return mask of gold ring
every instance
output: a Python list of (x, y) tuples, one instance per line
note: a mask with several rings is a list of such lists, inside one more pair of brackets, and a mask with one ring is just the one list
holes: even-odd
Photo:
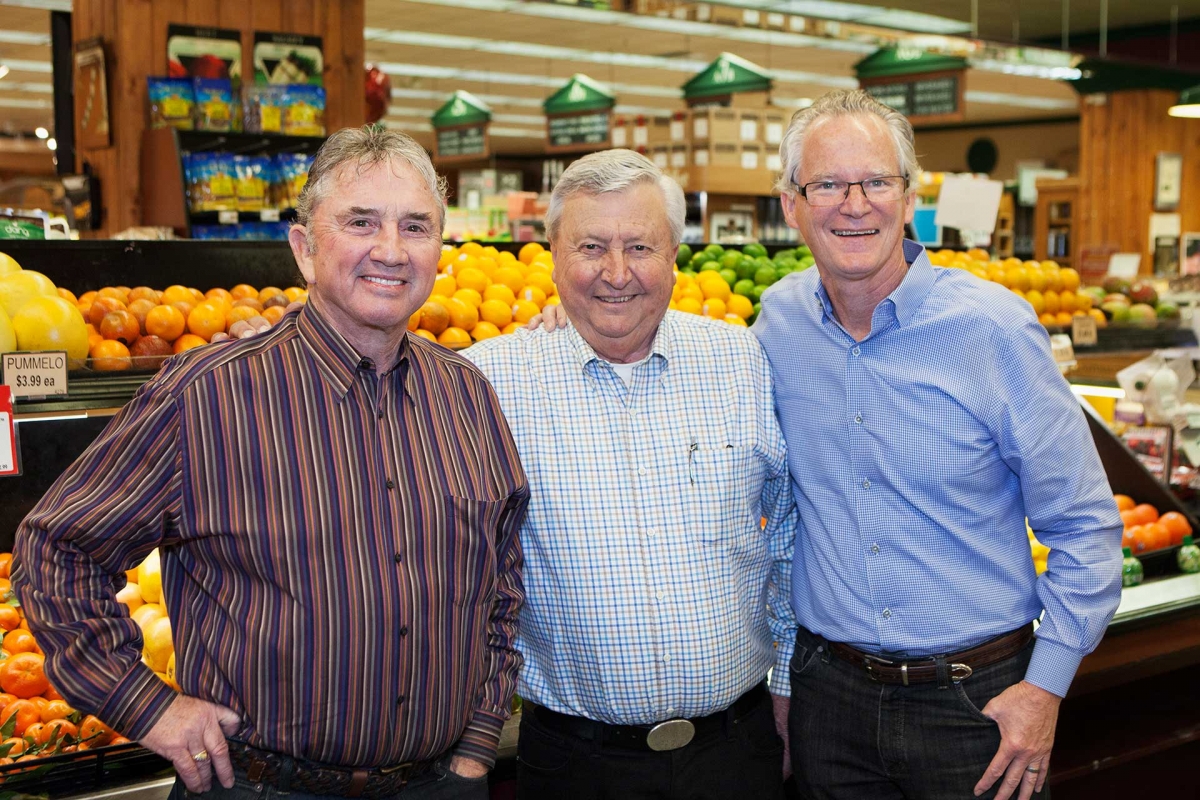
[(193, 761), (198, 763), (203, 762), (209, 760), (209, 755), (206, 750), (203, 750), (198, 753), (192, 755)]

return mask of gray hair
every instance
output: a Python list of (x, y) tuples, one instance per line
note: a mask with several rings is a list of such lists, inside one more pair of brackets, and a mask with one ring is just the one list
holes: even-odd
[(899, 167), (908, 181), (907, 192), (915, 191), (921, 168), (915, 152), (914, 133), (911, 123), (904, 115), (880, 102), (863, 90), (836, 90), (823, 95), (807, 108), (797, 111), (793, 116), (780, 144), (780, 153), (782, 168), (776, 187), (781, 193), (795, 191), (794, 183), (802, 154), (803, 139), (808, 128), (819, 119), (863, 114), (876, 116), (885, 123), (896, 149)]
[(545, 219), (547, 240), (554, 241), (566, 199), (578, 193), (598, 194), (622, 191), (637, 184), (653, 182), (661, 189), (670, 228), (672, 248), (681, 242), (685, 225), (686, 203), (683, 191), (677, 182), (665, 174), (646, 156), (627, 149), (613, 149), (590, 154), (577, 160), (564, 170), (552, 193)]
[[(445, 230), (447, 186), (446, 179), (437, 174), (427, 153), (413, 138), (403, 133), (369, 125), (359, 128), (344, 128), (331, 135), (319, 149), (309, 170), (308, 178), (297, 202), (297, 223), (307, 227), (318, 205), (327, 197), (332, 180), (343, 165), (354, 163), (359, 171), (376, 164), (389, 163), (394, 159), (408, 165), (424, 180), (431, 194), (438, 202), (439, 230)], [(310, 231), (308, 236), (309, 248), (312, 252), (314, 242)]]

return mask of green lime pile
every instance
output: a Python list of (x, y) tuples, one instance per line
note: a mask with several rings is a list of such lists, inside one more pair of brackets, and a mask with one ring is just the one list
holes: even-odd
[(814, 260), (810, 249), (806, 246), (781, 250), (770, 258), (765, 247), (757, 243), (745, 244), (740, 250), (713, 243), (696, 252), (687, 244), (680, 245), (676, 261), (679, 273), (696, 277), (707, 271), (716, 271), (729, 286), (733, 294), (748, 298), (753, 305), (753, 313), (747, 320), (751, 325), (759, 312), (762, 293), (770, 286), (790, 273), (802, 271), (814, 265)]

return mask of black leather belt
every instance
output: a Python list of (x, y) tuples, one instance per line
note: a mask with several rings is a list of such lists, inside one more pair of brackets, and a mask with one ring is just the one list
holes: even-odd
[[(829, 647), (832, 654), (842, 660), (864, 670), (871, 679), (881, 683), (905, 686), (939, 681), (937, 660), (932, 657), (903, 660), (891, 660), (862, 651), (845, 644), (829, 642)], [(1024, 648), (1033, 637), (1033, 625), (1031, 623), (1021, 628), (965, 650), (943, 656), (948, 668), (948, 675), (951, 681), (958, 682), (970, 677), (974, 671), (1014, 656)]]
[(293, 758), (286, 755), (256, 748), (240, 741), (228, 740), (231, 763), (236, 768), (242, 770), (251, 782), (266, 784), (283, 792), (294, 791), (317, 795), (376, 798), (398, 794), (409, 781), (432, 770), (435, 760), (410, 762), (390, 767), (368, 768), (339, 767)]
[(767, 691), (764, 684), (760, 683), (745, 693), (726, 709), (703, 717), (688, 719), (673, 719), (650, 725), (616, 725), (565, 714), (526, 702), (524, 714), (532, 712), (538, 723), (556, 732), (628, 749), (655, 751), (675, 750), (688, 744), (693, 738), (718, 732), (728, 722), (732, 723), (752, 711), (766, 699)]

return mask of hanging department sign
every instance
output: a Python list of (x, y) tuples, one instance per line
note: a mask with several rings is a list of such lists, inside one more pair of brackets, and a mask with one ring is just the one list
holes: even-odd
[(432, 116), (431, 121), (436, 133), (434, 159), (441, 162), (478, 160), (487, 157), (490, 151), (490, 138), (488, 133), (492, 112), (484, 102), (467, 92), (459, 90)]
[(918, 48), (900, 46), (882, 49), (855, 64), (855, 70), (861, 88), (876, 99), (903, 114), (915, 125), (963, 121), (965, 117), (965, 104), (964, 100), (966, 60), (958, 57), (932, 54)]
[(582, 74), (575, 74), (568, 83), (550, 96), (542, 105), (547, 119), (547, 153), (588, 152), (607, 149), (611, 142), (611, 110), (615, 104), (615, 98), (605, 87)]
[(726, 99), (732, 95), (751, 92), (769, 92), (772, 86), (772, 80), (768, 73), (756, 65), (731, 53), (722, 54), (707, 67), (688, 81), (682, 87), (685, 99), (690, 106)]

